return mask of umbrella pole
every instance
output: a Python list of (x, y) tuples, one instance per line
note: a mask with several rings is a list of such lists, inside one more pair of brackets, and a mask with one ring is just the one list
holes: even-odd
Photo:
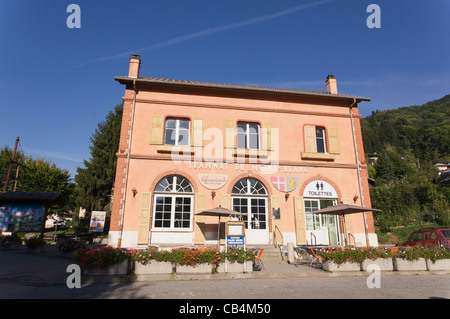
[(348, 243), (347, 232), (346, 228), (345, 215), (342, 215), (343, 222), (344, 228), (344, 236), (345, 246), (348, 247)]
[(368, 227), (366, 218), (366, 214), (367, 213), (363, 212), (363, 216), (365, 229), (366, 243), (366, 244), (369, 249), (370, 245), (369, 240)]

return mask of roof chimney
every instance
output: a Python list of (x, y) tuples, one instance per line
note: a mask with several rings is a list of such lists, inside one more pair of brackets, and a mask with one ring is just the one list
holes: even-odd
[(329, 93), (336, 94), (338, 93), (337, 86), (337, 81), (334, 75), (328, 75), (327, 78), (326, 82), (327, 88), (327, 92)]
[(129, 66), (129, 72), (128, 77), (133, 78), (137, 78), (139, 75), (140, 61), (141, 63), (140, 57), (139, 55), (133, 54), (131, 55)]

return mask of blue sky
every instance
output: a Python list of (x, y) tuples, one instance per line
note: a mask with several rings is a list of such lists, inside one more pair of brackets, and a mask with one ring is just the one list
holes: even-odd
[[(69, 171), (74, 175), (78, 166), (83, 166), (82, 160), (89, 158), (90, 138), (97, 126), (121, 99), (125, 88), (113, 80), (114, 76), (127, 75), (129, 57), (133, 52), (141, 55), (141, 75), (176, 79), (326, 91), (325, 80), (328, 73), (337, 76), (339, 93), (371, 97), (373, 101), (360, 103), (360, 111), (365, 117), (373, 111), (422, 104), (450, 93), (450, 0), (308, 0), (184, 1), (180, 0), (164, 1), (137, 0), (133, 1), (51, 0), (0, 0), (0, 84), (1, 102), (0, 148), (7, 144), (12, 148), (17, 135), (21, 140), (18, 148), (34, 157), (42, 157)], [(81, 7), (81, 29), (69, 29), (66, 24), (67, 6), (73, 2)], [(381, 29), (369, 29), (366, 24), (368, 4), (378, 4), (381, 10)]]

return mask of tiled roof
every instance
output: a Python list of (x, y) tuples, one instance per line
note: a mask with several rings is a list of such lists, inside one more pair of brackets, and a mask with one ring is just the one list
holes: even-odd
[(237, 90), (255, 91), (275, 93), (281, 93), (301, 95), (317, 96), (350, 99), (355, 99), (358, 101), (370, 101), (371, 99), (367, 97), (363, 97), (341, 94), (337, 94), (321, 91), (303, 90), (278, 88), (257, 86), (241, 85), (217, 83), (194, 81), (169, 79), (150, 77), (143, 77), (133, 78), (125, 76), (119, 76), (114, 79), (121, 84), (135, 80), (141, 82), (168, 84), (187, 86), (205, 87), (214, 88), (232, 89)]

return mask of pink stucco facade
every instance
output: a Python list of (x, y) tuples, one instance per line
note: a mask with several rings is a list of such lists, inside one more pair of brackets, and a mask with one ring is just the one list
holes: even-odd
[[(117, 82), (125, 84), (124, 111), (114, 192), (109, 244), (125, 247), (144, 245), (200, 245), (217, 243), (218, 217), (196, 216), (202, 211), (219, 206), (247, 212), (247, 241), (249, 245), (280, 244), (343, 244), (343, 220), (311, 216), (310, 211), (340, 202), (370, 207), (370, 195), (359, 120), (358, 103), (370, 99), (337, 93), (336, 79), (332, 76), (327, 86), (335, 91), (318, 92), (276, 89), (150, 78), (139, 76), (140, 57), (132, 56), (128, 76), (116, 77)], [(361, 213), (345, 217), (347, 231), (358, 246), (366, 245), (365, 229), (367, 225), (371, 245), (377, 244), (371, 213), (366, 212), (366, 224)], [(178, 176), (176, 182), (187, 180), (191, 187), (184, 192), (162, 191), (157, 184), (171, 176)], [(170, 132), (179, 140), (182, 125), (188, 125), (187, 145), (178, 146), (167, 143), (166, 135)], [(255, 184), (263, 189), (258, 193), (251, 188)], [(239, 193), (233, 186), (246, 184)], [(186, 153), (181, 157), (177, 155), (180, 149)], [(173, 122), (177, 129), (169, 131)], [(244, 139), (249, 145), (242, 147)], [(278, 181), (278, 190), (273, 181)], [(183, 216), (178, 210), (184, 209)]]

